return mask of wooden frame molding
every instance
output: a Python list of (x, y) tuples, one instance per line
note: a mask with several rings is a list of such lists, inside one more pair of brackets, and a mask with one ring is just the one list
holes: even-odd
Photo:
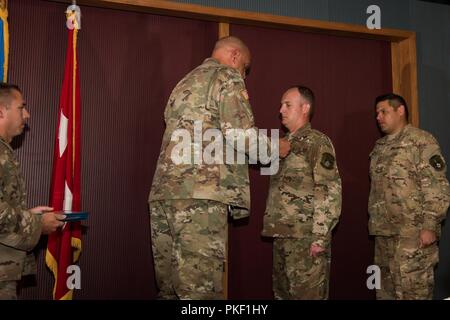
[[(219, 37), (229, 35), (229, 24), (233, 23), (302, 31), (360, 38), (383, 40), (391, 42), (392, 76), (394, 92), (403, 96), (410, 106), (410, 122), (415, 126), (419, 126), (419, 115), (417, 82), (416, 37), (415, 32), (395, 29), (368, 30), (366, 26), (289, 17), (231, 9), (215, 8), (164, 0), (77, 0), (78, 5), (91, 6), (166, 15), (219, 22)], [(46, 0), (57, 2), (71, 3), (71, 0)]]
[(393, 91), (403, 96), (409, 105), (410, 113), (410, 121), (414, 126), (419, 127), (419, 113), (418, 96), (417, 73), (416, 50), (416, 38), (414, 32), (410, 37), (401, 41), (391, 42), (392, 79), (393, 85)]

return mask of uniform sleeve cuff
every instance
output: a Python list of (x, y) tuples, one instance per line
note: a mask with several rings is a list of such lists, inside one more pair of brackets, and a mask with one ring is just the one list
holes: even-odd
[(330, 241), (321, 237), (313, 236), (313, 240), (312, 244), (318, 245), (319, 246), (323, 248), (327, 248), (329, 246), (330, 242)]
[(433, 219), (426, 219), (423, 224), (422, 227), (422, 229), (424, 229), (432, 231), (436, 231), (437, 222)]

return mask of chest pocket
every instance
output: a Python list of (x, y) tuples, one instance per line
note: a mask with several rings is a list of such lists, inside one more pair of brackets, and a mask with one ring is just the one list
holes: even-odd
[(387, 155), (387, 165), (386, 172), (389, 182), (392, 186), (393, 189), (394, 187), (400, 194), (404, 194), (412, 187), (411, 184), (415, 184), (416, 176), (416, 165), (414, 161), (413, 156), (414, 152), (412, 144), (403, 144), (399, 146), (393, 146), (390, 151)]
[(291, 140), (291, 152), (284, 160), (280, 167), (282, 168), (281, 177), (282, 180), (280, 184), (282, 198), (280, 199), (290, 207), (294, 215), (293, 218), (296, 222), (299, 219), (304, 222), (311, 218), (313, 211), (314, 185), (311, 166), (308, 160), (308, 146), (303, 142), (299, 143)]
[(414, 156), (418, 151), (413, 149), (416, 147), (411, 143), (396, 144), (398, 145), (389, 146), (381, 153), (374, 169), (378, 178), (375, 182), (380, 194), (384, 194), (384, 198), (386, 202), (388, 212), (403, 212), (404, 214), (410, 210), (408, 208), (414, 206), (409, 203), (412, 199), (417, 198), (417, 175), (416, 164)]
[(280, 164), (282, 177), (283, 181), (282, 182), (284, 186), (293, 189), (298, 194), (313, 188), (312, 173), (312, 169), (310, 163), (308, 152), (308, 148), (307, 144), (303, 141), (299, 143), (294, 141), (290, 142), (293, 146), (291, 152)]
[(394, 184), (399, 187), (405, 186), (404, 184), (406, 180), (411, 178), (411, 172), (415, 171), (415, 163), (412, 155), (413, 153), (412, 144), (401, 144), (403, 145), (386, 146), (377, 149), (371, 156), (372, 160), (371, 165), (372, 178), (384, 178), (389, 180), (389, 182)]

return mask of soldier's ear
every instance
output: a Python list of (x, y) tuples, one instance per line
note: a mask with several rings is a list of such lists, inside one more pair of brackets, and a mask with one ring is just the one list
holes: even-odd
[(238, 49), (234, 48), (230, 50), (231, 54), (231, 58), (233, 63), (236, 64), (237, 64), (240, 53), (240, 51)]
[(404, 116), (405, 114), (405, 109), (404, 105), (400, 105), (397, 109), (397, 112), (400, 114), (398, 115)]
[(303, 108), (302, 112), (307, 115), (309, 114), (311, 107), (312, 106), (308, 103), (304, 103), (306, 104), (303, 104)]

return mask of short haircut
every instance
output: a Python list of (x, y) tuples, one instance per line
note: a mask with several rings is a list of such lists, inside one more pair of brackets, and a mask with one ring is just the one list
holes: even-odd
[(4, 106), (5, 108), (9, 108), (10, 105), (13, 98), (13, 94), (15, 90), (16, 91), (20, 93), (22, 93), (20, 89), (17, 85), (8, 83), (0, 82), (0, 106)]
[(380, 102), (386, 101), (387, 100), (389, 105), (393, 107), (394, 110), (396, 110), (402, 105), (404, 106), (405, 114), (407, 122), (409, 118), (409, 112), (408, 107), (404, 98), (399, 95), (392, 93), (387, 93), (376, 97), (375, 102), (375, 106)]
[(220, 38), (216, 43), (214, 49), (215, 50), (219, 49), (223, 47), (233, 47), (245, 52), (245, 53), (249, 54), (249, 49), (245, 43), (240, 39), (234, 36), (227, 36)]
[(291, 89), (296, 88), (300, 94), (303, 99), (307, 101), (308, 104), (310, 104), (309, 117), (310, 122), (313, 117), (315, 109), (315, 97), (313, 91), (309, 88), (305, 86), (300, 85), (296, 85), (296, 86), (291, 87)]

